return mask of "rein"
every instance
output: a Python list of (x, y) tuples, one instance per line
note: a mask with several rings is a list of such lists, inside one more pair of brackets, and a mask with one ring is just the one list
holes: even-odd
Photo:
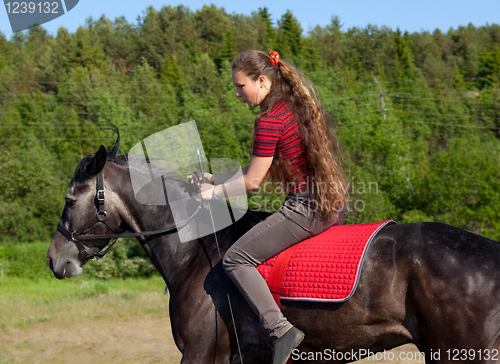
[[(103, 181), (102, 171), (96, 175), (96, 197), (98, 202), (98, 206), (96, 216), (88, 221), (81, 227), (71, 232), (59, 222), (56, 229), (64, 236), (75, 244), (84, 259), (92, 259), (97, 260), (101, 258), (112, 248), (116, 241), (120, 238), (158, 235), (177, 232), (188, 224), (201, 209), (203, 205), (202, 201), (193, 214), (189, 217), (185, 223), (178, 227), (175, 223), (171, 224), (166, 228), (159, 230), (131, 233), (123, 233), (123, 230), (117, 227), (112, 221), (107, 218), (105, 208), (105, 195)], [(89, 251), (83, 244), (82, 241), (89, 240), (101, 240), (104, 239), (114, 239), (108, 247), (94, 254)], [(115, 233), (113, 234), (85, 235), (91, 227), (99, 222), (103, 223)]]

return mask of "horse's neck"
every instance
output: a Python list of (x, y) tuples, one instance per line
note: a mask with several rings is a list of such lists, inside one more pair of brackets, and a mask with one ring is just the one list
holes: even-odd
[[(115, 179), (121, 182), (116, 188), (123, 203), (122, 211), (119, 212), (123, 219), (124, 228), (133, 232), (144, 232), (160, 230), (175, 227), (175, 222), (169, 206), (160, 204), (165, 201), (164, 195), (155, 202), (155, 197), (150, 198), (149, 203), (159, 203), (159, 205), (150, 205), (142, 203), (137, 200), (130, 175), (130, 167), (126, 165), (116, 165), (110, 166), (113, 170)], [(146, 252), (155, 266), (166, 281), (181, 271), (193, 255), (192, 245), (187, 243), (181, 245), (176, 233), (170, 233), (154, 237), (147, 236), (145, 241), (141, 241)], [(163, 190), (158, 193), (157, 189), (149, 191), (142, 191), (138, 199), (144, 202), (144, 195), (151, 196), (151, 193), (162, 194)], [(179, 194), (186, 192), (181, 192), (181, 188), (179, 186)], [(149, 176), (144, 177), (146, 180)]]
[(166, 282), (172, 294), (176, 294), (177, 289), (181, 290), (190, 285), (190, 280), (194, 280), (198, 282), (203, 282), (206, 275), (218, 264), (229, 247), (240, 237), (253, 226), (265, 217), (261, 214), (248, 211), (239, 221), (219, 231), (185, 243), (180, 243), (177, 234), (170, 234), (163, 236), (151, 243), (151, 255), (156, 258), (159, 270)]
[[(219, 247), (216, 246), (216, 241), (213, 234), (190, 241), (181, 244), (177, 233), (171, 233), (147, 239), (147, 243), (143, 245), (145, 250), (171, 290), (186, 284), (186, 280), (194, 275), (188, 273), (192, 272), (194, 268), (202, 274), (211, 270), (219, 261), (218, 250), (222, 254), (243, 234), (266, 216), (260, 213), (246, 212), (248, 213), (234, 224), (217, 232)], [(141, 204), (136, 199), (131, 184), (127, 183), (123, 190), (129, 203), (131, 215), (128, 229), (132, 231), (151, 231), (163, 229), (175, 223), (169, 206), (163, 205), (158, 206)], [(178, 195), (186, 194), (180, 185)], [(129, 174), (128, 170), (124, 171)]]

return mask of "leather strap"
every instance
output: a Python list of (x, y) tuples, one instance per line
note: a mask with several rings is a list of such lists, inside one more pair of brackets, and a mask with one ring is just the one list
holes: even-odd
[(290, 259), (297, 246), (298, 245), (294, 245), (289, 248), (283, 251), (278, 255), (276, 260), (271, 270), (268, 281), (268, 285), (273, 296), (278, 306), (281, 307), (280, 302), (280, 294), (288, 294), (288, 289), (281, 287), (284, 276)]

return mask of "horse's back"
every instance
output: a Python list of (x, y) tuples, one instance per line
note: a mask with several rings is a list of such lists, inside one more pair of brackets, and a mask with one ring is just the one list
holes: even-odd
[[(403, 257), (413, 268), (413, 274), (421, 274), (425, 271), (433, 274), (422, 278), (433, 280), (440, 279), (446, 280), (448, 284), (458, 278), (462, 278), (462, 285), (467, 286), (469, 292), (475, 291), (470, 285), (483, 282), (485, 277), (500, 283), (500, 242), (448, 225), (440, 223), (417, 223), (413, 224), (402, 224), (388, 227), (382, 231), (391, 234), (396, 244), (397, 254)], [(488, 289), (492, 292), (500, 288), (498, 284), (493, 284), (486, 287), (477, 287), (477, 289)]]

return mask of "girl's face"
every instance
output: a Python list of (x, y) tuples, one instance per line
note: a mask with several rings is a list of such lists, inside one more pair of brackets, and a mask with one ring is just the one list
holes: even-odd
[(266, 76), (262, 75), (257, 78), (257, 80), (253, 80), (242, 71), (237, 71), (233, 70), (232, 75), (233, 84), (235, 85), (236, 89), (236, 96), (240, 98), (242, 102), (246, 103), (249, 107), (251, 109), (261, 104), (269, 92), (271, 86), (271, 82)]

